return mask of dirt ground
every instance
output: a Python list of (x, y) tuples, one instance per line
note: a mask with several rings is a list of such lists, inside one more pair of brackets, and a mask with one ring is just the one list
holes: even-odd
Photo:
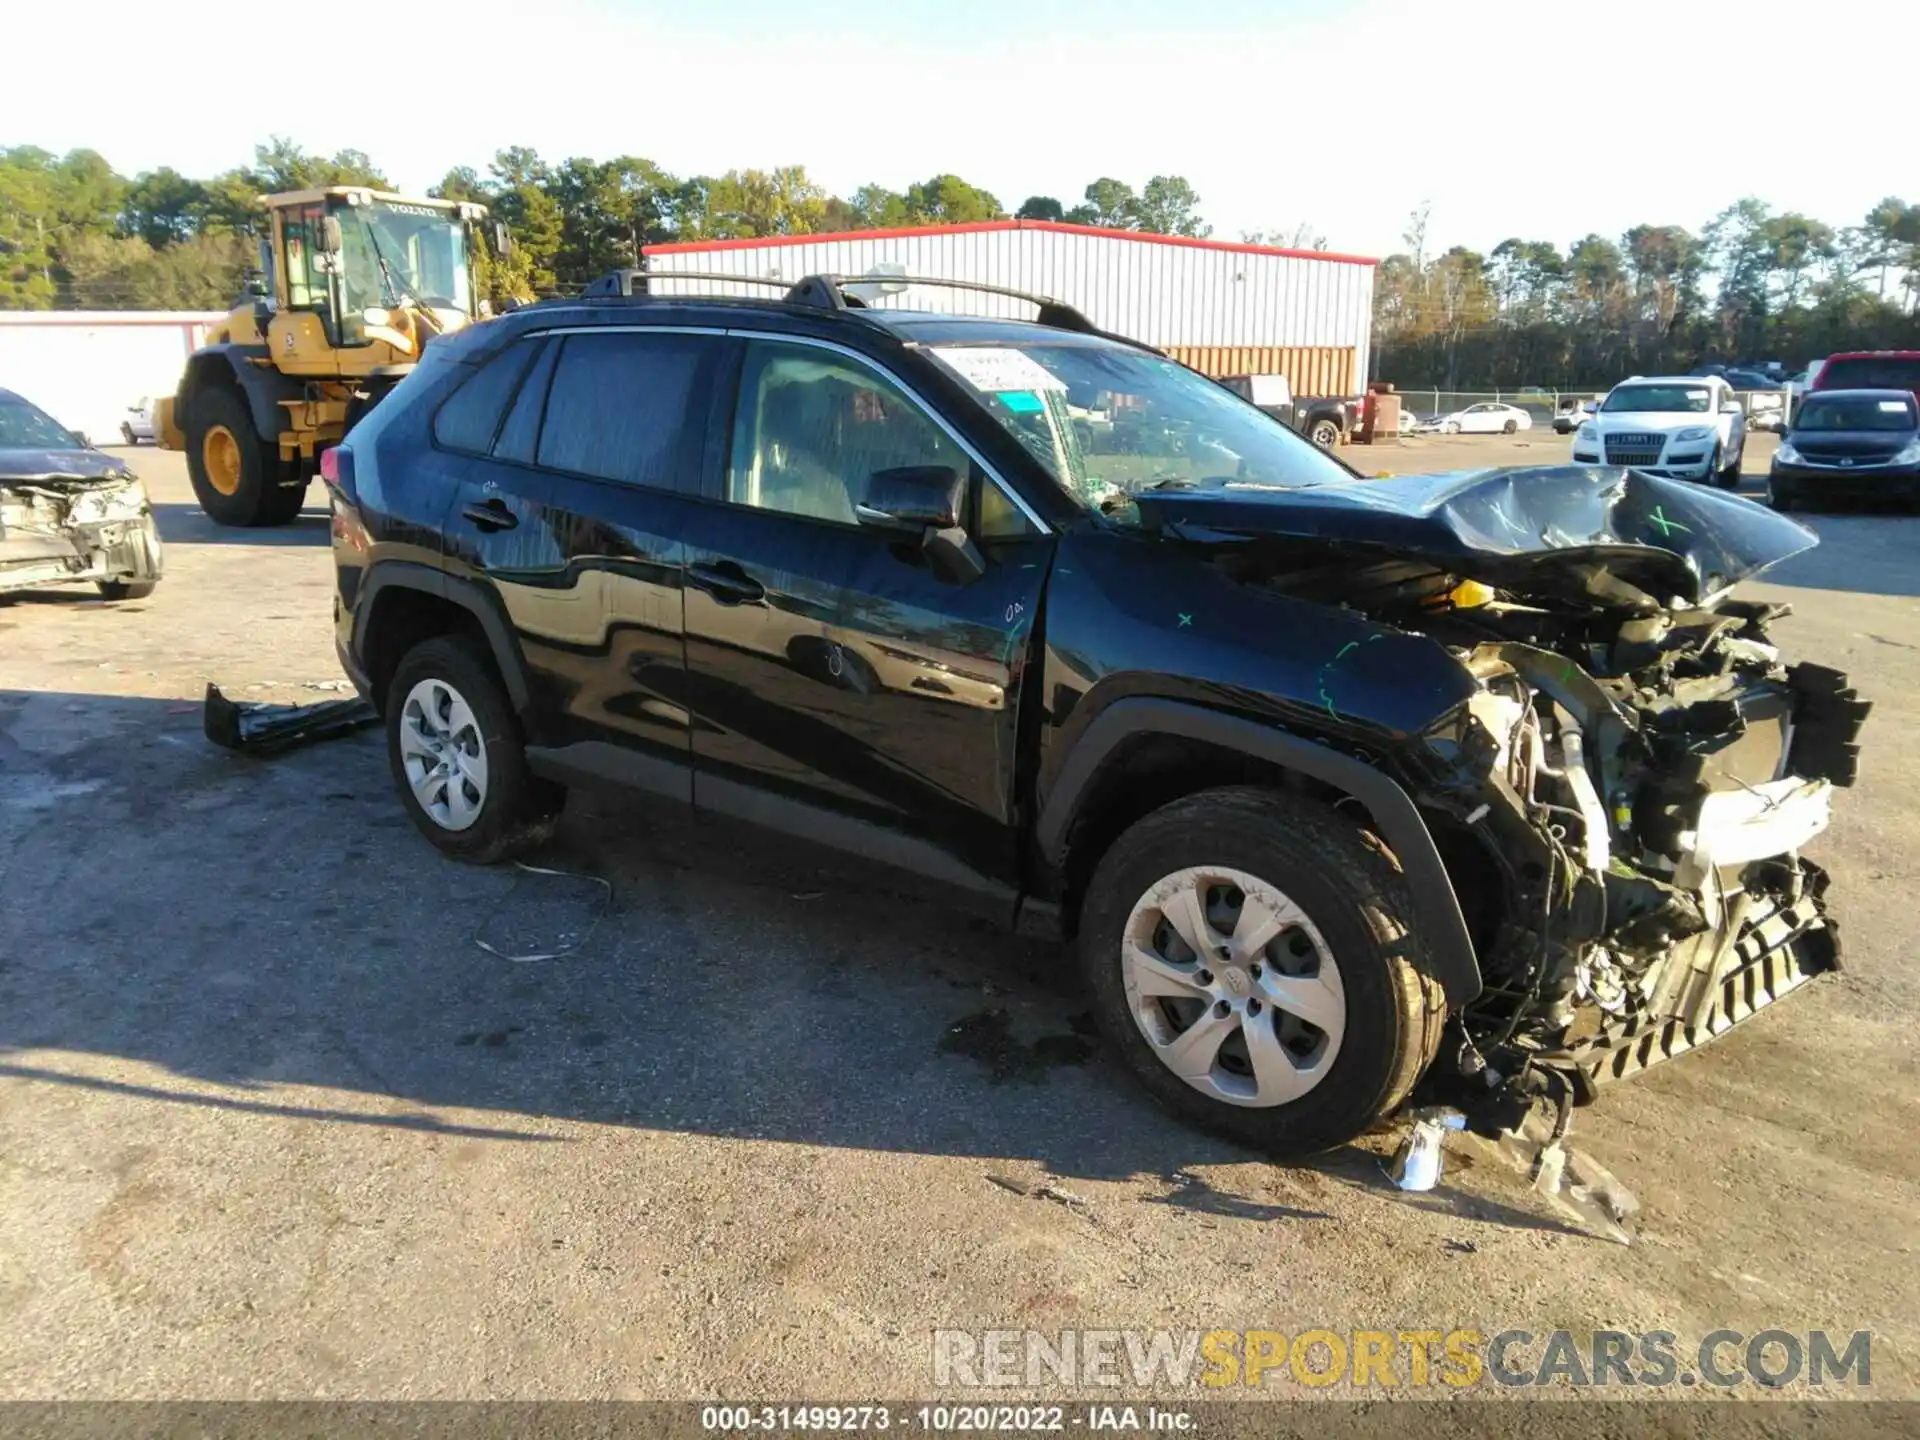
[[(1465, 1155), (1431, 1196), (1402, 1196), (1381, 1180), (1378, 1139), (1304, 1168), (1281, 1168), (1173, 1124), (1076, 1037), (1084, 1006), (1046, 948), (976, 928), (843, 869), (591, 795), (573, 807), (547, 863), (611, 882), (603, 917), (596, 885), (446, 862), (415, 835), (390, 791), (381, 740), (370, 733), (263, 763), (203, 743), (198, 702), (210, 678), (241, 698), (321, 700), (342, 685), (330, 644), (327, 521), (314, 509), (281, 533), (218, 532), (194, 508), (179, 457), (138, 450), (168, 538), (168, 577), (151, 600), (110, 606), (79, 590), (0, 601), (0, 1398), (928, 1397), (934, 1327), (1388, 1329), (1872, 1330), (1874, 1395), (1920, 1397), (1919, 1189), (1914, 896), (1920, 886), (1920, 519), (1880, 515), (1814, 516), (1824, 544), (1749, 590), (1797, 607), (1778, 632), (1789, 651), (1848, 668), (1876, 702), (1861, 779), (1813, 853), (1832, 870), (1848, 968), (1708, 1049), (1608, 1093), (1574, 1135), (1636, 1191), (1646, 1210), (1631, 1248), (1593, 1239), (1556, 1217), (1496, 1160)], [(1562, 459), (1568, 442), (1535, 431), (1512, 439), (1430, 438), (1359, 454), (1360, 468), (1406, 470)], [(528, 950), (592, 929), (577, 951), (517, 964), (481, 949)]]

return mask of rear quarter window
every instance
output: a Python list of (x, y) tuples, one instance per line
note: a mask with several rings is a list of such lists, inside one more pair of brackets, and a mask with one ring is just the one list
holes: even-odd
[(534, 341), (538, 354), (521, 385), (512, 407), (496, 439), (493, 453), (494, 459), (532, 465), (555, 359), (560, 349), (559, 342), (540, 335)]
[(464, 381), (440, 407), (434, 417), (433, 432), (436, 444), (442, 448), (484, 456), (493, 444), (505, 410), (532, 355), (535, 346), (523, 340), (492, 356)]

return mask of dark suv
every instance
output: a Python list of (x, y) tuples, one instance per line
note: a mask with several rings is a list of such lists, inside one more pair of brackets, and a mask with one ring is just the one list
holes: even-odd
[(622, 296), (534, 305), (444, 339), (322, 466), (332, 486), (338, 649), (355, 684), (383, 710), (399, 795), (425, 837), (452, 856), (491, 862), (545, 836), (572, 786), (608, 786), (775, 828), (910, 873), (1014, 926), (1075, 940), (1100, 1023), (1146, 1087), (1184, 1115), (1282, 1154), (1338, 1143), (1424, 1091), (1496, 1129), (1714, 1036), (1834, 962), (1821, 875), (1797, 850), (1825, 826), (1833, 787), (1851, 783), (1862, 703), (1832, 669), (1783, 665), (1764, 634), (1775, 608), (1723, 598), (1733, 583), (1815, 542), (1809, 531), (1750, 502), (1630, 471), (1564, 466), (1366, 481), (1223, 387), (1046, 301), (1037, 324), (863, 305), (833, 277), (814, 277), (778, 299)]

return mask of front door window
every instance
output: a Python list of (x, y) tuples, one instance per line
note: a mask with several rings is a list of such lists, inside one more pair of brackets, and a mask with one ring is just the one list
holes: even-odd
[(865, 500), (867, 479), (877, 471), (910, 466), (940, 466), (965, 475), (971, 466), (962, 448), (889, 380), (866, 367), (815, 347), (756, 341), (748, 348), (734, 433), (727, 497), (735, 503), (849, 524), (857, 523), (855, 507)]

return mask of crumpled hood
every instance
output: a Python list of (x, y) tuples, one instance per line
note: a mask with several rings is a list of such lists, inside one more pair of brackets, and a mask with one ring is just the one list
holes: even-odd
[(1135, 497), (1145, 526), (1189, 540), (1227, 544), (1270, 537), (1313, 542), (1370, 556), (1413, 559), (1514, 592), (1647, 611), (1677, 601), (1692, 604), (1818, 543), (1814, 532), (1755, 503), (1702, 487), (1620, 468), (1562, 465), (1411, 475), (1307, 487), (1274, 487), (1230, 482), (1218, 488), (1143, 493)]
[(9, 449), (0, 449), (0, 483), (17, 480), (51, 481), (72, 480), (133, 480), (136, 476), (119, 457), (100, 451), (87, 449)]

